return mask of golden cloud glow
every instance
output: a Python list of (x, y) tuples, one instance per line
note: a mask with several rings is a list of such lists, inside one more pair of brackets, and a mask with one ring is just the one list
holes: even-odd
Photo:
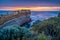
[(19, 10), (24, 9), (28, 9), (32, 11), (60, 11), (60, 7), (1, 7), (0, 10)]

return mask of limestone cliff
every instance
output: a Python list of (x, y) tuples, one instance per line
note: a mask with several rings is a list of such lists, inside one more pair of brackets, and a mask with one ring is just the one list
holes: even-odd
[(19, 10), (21, 11), (17, 10), (19, 11), (14, 11), (13, 14), (11, 14), (5, 15), (0, 17), (0, 25), (5, 25), (3, 26), (10, 25), (16, 24), (21, 25), (26, 22), (29, 22), (31, 20), (30, 17), (31, 11), (29, 10)]

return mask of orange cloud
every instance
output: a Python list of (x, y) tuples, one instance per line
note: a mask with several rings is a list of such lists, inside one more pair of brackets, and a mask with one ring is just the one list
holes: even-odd
[(19, 10), (24, 9), (28, 9), (32, 11), (60, 11), (60, 7), (1, 7), (0, 10)]

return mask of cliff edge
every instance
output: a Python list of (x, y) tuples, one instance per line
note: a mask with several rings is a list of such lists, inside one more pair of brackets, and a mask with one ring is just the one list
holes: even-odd
[[(30, 10), (18, 10), (18, 11), (13, 11), (12, 14), (6, 14), (6, 15), (0, 16), (0, 25), (9, 25), (9, 24), (12, 24), (13, 25), (13, 23), (15, 23), (21, 25), (27, 22), (31, 21), (30, 14), (31, 14), (31, 11)], [(18, 21), (19, 23), (17, 23)], [(19, 21), (18, 20), (19, 20)]]

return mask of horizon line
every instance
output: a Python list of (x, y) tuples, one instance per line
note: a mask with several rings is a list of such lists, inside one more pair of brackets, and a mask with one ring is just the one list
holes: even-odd
[(37, 6), (39, 7), (0, 7), (0, 10), (12, 10), (12, 11), (16, 10), (20, 10), (24, 9), (34, 11), (60, 11), (60, 6), (58, 7), (53, 6), (55, 7), (43, 7)]

